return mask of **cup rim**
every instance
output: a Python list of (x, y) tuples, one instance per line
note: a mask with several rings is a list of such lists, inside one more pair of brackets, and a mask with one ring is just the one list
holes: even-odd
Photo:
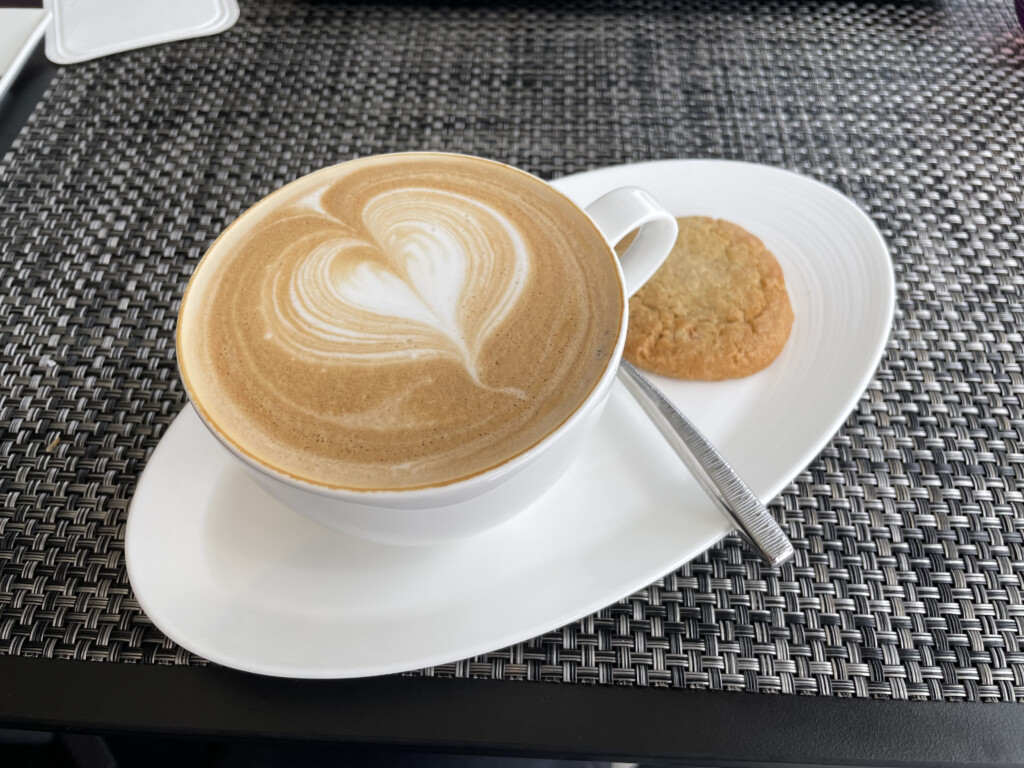
[[(450, 496), (476, 486), (483, 492), (517, 473), (519, 469), (531, 463), (579, 422), (600, 402), (611, 386), (622, 356), (628, 328), (628, 299), (624, 276), (619, 259), (615, 257), (614, 245), (584, 208), (550, 183), (533, 174), (511, 165), (479, 156), (452, 152), (417, 151), (371, 154), (333, 164), (296, 178), (259, 199), (231, 221), (209, 246), (195, 267), (183, 293), (176, 318), (175, 339), (176, 366), (190, 405), (211, 434), (236, 457), (257, 472), (293, 488), (332, 498), (386, 506), (386, 501), (415, 498), (421, 500)], [(605, 368), (587, 395), (560, 424), (531, 446), (499, 463), (472, 474), (445, 482), (405, 488), (362, 489), (324, 483), (294, 475), (260, 459), (236, 443), (206, 412), (190, 383), (179, 352), (182, 346), (182, 317), (196, 277), (215, 247), (241, 220), (271, 199), (298, 183), (320, 174), (326, 175), (338, 166), (375, 158), (415, 155), (458, 157), (500, 166), (527, 176), (543, 184), (583, 216), (599, 234), (609, 250), (618, 280), (621, 308), (616, 342)]]

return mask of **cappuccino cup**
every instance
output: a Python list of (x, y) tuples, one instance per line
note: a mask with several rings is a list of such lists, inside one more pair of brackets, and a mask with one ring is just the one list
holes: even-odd
[[(583, 209), (543, 180), (504, 164), (465, 155), (414, 152), (366, 157), (317, 171), (278, 189), (246, 211), (216, 239), (194, 271), (182, 300), (175, 339), (179, 370), (190, 401), (201, 420), (259, 485), (292, 509), (334, 530), (390, 544), (430, 544), (473, 534), (493, 527), (526, 508), (559, 479), (579, 452), (610, 394), (626, 337), (628, 298), (659, 268), (676, 240), (676, 220), (643, 190), (622, 187)], [(639, 234), (619, 258), (613, 245), (635, 229)]]

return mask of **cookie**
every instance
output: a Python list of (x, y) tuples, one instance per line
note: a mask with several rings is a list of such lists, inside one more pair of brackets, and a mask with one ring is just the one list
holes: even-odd
[(789, 336), (794, 317), (780, 264), (760, 240), (734, 223), (705, 217), (678, 218), (679, 233), (675, 246), (658, 272), (630, 299), (628, 332), (625, 349), (625, 359), (646, 370), (680, 379), (719, 380), (747, 376), (765, 368), (779, 355)]

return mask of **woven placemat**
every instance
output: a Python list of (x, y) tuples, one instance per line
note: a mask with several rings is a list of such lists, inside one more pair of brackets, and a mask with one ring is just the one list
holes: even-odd
[(413, 149), (453, 150), (493, 157), (550, 178), (610, 164), (673, 157), (736, 158), (790, 168), (837, 187), (868, 211), (891, 245), (899, 293), (894, 332), (877, 375), (838, 435), (771, 506), (797, 546), (795, 562), (770, 570), (733, 538), (637, 594), (570, 626), (508, 649), (419, 674), (921, 699), (1024, 700), (1024, 456), (1023, 445), (1024, 40), (1008, 0), (933, 2), (741, 0), (583, 2), (292, 4), (245, 3), (239, 25), (223, 35), (146, 49), (62, 69), (0, 170), (0, 654), (171, 664), (207, 663), (169, 642), (142, 614), (127, 582), (122, 551), (126, 514), (137, 478), (163, 431), (186, 401), (172, 358), (176, 304), (199, 256), (227, 222), (273, 188), (326, 164), (376, 152)]

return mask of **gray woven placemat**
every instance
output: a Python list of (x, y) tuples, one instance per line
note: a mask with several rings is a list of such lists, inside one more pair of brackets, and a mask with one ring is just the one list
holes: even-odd
[(894, 332), (878, 374), (834, 441), (771, 505), (796, 542), (796, 562), (766, 569), (734, 538), (629, 598), (557, 632), (427, 674), (925, 699), (1024, 700), (1024, 497), (1022, 326), (1024, 319), (1024, 42), (1009, 0), (926, 2), (767, 0), (523, 2), (490, 4), (245, 3), (238, 27), (220, 36), (146, 49), (63, 69), (0, 169), (0, 654), (175, 664), (206, 663), (168, 641), (142, 614), (127, 583), (122, 552), (126, 513), (136, 480), (163, 431), (186, 401), (172, 361), (175, 308), (194, 264), (222, 225), (276, 186), (328, 163), (384, 150), (447, 149), (495, 157), (549, 178), (609, 164), (672, 157), (736, 158), (791, 168), (835, 186), (867, 209), (890, 242), (899, 288)]

